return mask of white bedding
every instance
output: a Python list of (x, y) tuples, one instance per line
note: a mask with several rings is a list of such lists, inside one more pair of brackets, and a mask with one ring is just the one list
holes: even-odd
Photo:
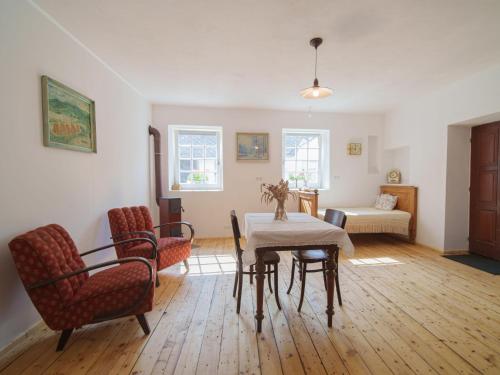
[[(407, 236), (409, 235), (409, 223), (411, 218), (411, 214), (407, 212), (398, 210), (387, 211), (369, 207), (359, 207), (355, 208), (334, 208), (338, 210), (344, 211), (347, 215), (346, 229), (348, 233), (388, 233), (399, 234)], [(319, 219), (323, 219), (325, 210), (320, 208), (318, 212)]]

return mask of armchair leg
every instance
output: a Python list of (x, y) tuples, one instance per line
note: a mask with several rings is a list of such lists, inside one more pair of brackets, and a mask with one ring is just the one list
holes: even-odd
[(73, 331), (73, 329), (65, 329), (67, 330), (63, 330), (57, 345), (56, 351), (61, 351), (63, 350)]
[(160, 286), (160, 283), (158, 273), (156, 273), (156, 277), (155, 286), (158, 287)]
[(148, 335), (150, 332), (150, 328), (148, 323), (146, 319), (144, 314), (139, 314), (141, 315), (136, 315), (136, 317), (140, 325), (143, 330), (145, 335)]
[(185, 267), (188, 272), (189, 270), (189, 263), (187, 259), (184, 259), (183, 262)]

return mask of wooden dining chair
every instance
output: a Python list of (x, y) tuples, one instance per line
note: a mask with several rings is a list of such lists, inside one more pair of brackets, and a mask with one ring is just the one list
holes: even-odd
[[(306, 282), (306, 273), (322, 272), (325, 289), (327, 289), (326, 263), (328, 256), (324, 250), (302, 250), (300, 251), (292, 251), (292, 267), (290, 284), (286, 294), (289, 294), (293, 286), (296, 263), (298, 263), (299, 273), (301, 284), (301, 292), (298, 310), (300, 313), (303, 302)], [(343, 229), (345, 228), (347, 217), (343, 211), (332, 209), (326, 209), (324, 221)], [(338, 264), (339, 250), (335, 251), (336, 270), (335, 283), (337, 291), (337, 297), (340, 306), (342, 303), (339, 281)], [(307, 269), (307, 264), (313, 264), (316, 263), (321, 263), (323, 267), (316, 269)]]
[[(247, 274), (250, 275), (250, 283), (253, 284), (253, 277), (255, 273), (254, 269), (254, 265), (250, 265), (249, 271), (244, 271), (244, 267), (242, 259), (243, 250), (240, 245), (240, 241), (241, 235), (235, 210), (231, 210), (230, 215), (236, 252), (237, 266), (234, 283), (233, 293), (233, 297), (235, 297), (237, 292), (237, 313), (239, 314), (240, 310), (243, 278), (243, 275)], [(278, 265), (280, 261), (280, 257), (277, 252), (269, 251), (264, 254), (264, 263), (266, 267), (266, 273), (268, 281), (268, 286), (271, 293), (274, 293), (271, 285), (271, 274), (274, 274), (274, 292), (276, 303), (279, 309), (281, 310), (278, 293)]]

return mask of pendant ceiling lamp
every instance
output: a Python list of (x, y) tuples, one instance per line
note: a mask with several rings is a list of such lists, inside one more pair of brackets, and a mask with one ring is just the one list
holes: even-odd
[(327, 87), (323, 87), (319, 86), (319, 82), (317, 78), (317, 51), (318, 47), (322, 44), (323, 40), (319, 38), (314, 38), (310, 40), (310, 45), (315, 48), (315, 78), (312, 87), (307, 88), (301, 91), (300, 93), (303, 98), (310, 99), (315, 99), (324, 98), (329, 96), (333, 93), (332, 89)]

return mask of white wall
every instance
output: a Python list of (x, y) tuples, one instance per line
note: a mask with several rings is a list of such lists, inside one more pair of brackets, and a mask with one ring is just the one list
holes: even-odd
[[(27, 2), (15, 0), (2, 1), (0, 15), (0, 43), (2, 51), (0, 63), (0, 111), (1, 115), (0, 162), (0, 348), (40, 319), (18, 278), (7, 244), (16, 235), (44, 224), (59, 223), (70, 232), (81, 251), (109, 242), (109, 232), (106, 215), (107, 210), (113, 207), (134, 204), (149, 204), (148, 145), (147, 124), (150, 119), (151, 107), (145, 100), (79, 44)], [(91, 154), (44, 147), (42, 141), (41, 88), (40, 77), (43, 73), (96, 100), (97, 144), (98, 154)], [(92, 262), (115, 256), (112, 252), (90, 260)]]
[(426, 245), (444, 250), (445, 228), (446, 178), (447, 162), (447, 133), (448, 125), (459, 123), (471, 119), (495, 113), (500, 111), (500, 66), (495, 67), (468, 77), (433, 93), (415, 99), (388, 114), (385, 132), (385, 147), (389, 149), (405, 146), (410, 148), (409, 167), (410, 174), (408, 182), (419, 186), (419, 198), (417, 232), (417, 241)]
[[(260, 182), (277, 182), (281, 176), (281, 142), (282, 128), (299, 128), (330, 129), (331, 182), (329, 191), (320, 191), (320, 206), (363, 205), (372, 204), (378, 191), (378, 187), (384, 180), (382, 174), (368, 174), (367, 136), (375, 136), (379, 138), (378, 146), (380, 150), (374, 154), (380, 159), (382, 145), (383, 115), (360, 115), (313, 113), (311, 118), (304, 112), (245, 109), (231, 109), (153, 105), (153, 123), (162, 133), (164, 184), (164, 192), (172, 196), (180, 196), (183, 200), (183, 205), (186, 210), (184, 218), (193, 222), (199, 237), (227, 236), (231, 234), (229, 227), (229, 211), (234, 208), (241, 217), (244, 212), (273, 210), (260, 203)], [(169, 124), (188, 125), (216, 125), (223, 126), (224, 192), (167, 192), (171, 183), (167, 178), (166, 156), (167, 138), (167, 128)], [(270, 132), (270, 160), (266, 162), (236, 162), (236, 132)], [(346, 156), (347, 143), (351, 141), (359, 141), (363, 143), (363, 152), (361, 156)], [(296, 210), (297, 202), (293, 202), (291, 208)]]

